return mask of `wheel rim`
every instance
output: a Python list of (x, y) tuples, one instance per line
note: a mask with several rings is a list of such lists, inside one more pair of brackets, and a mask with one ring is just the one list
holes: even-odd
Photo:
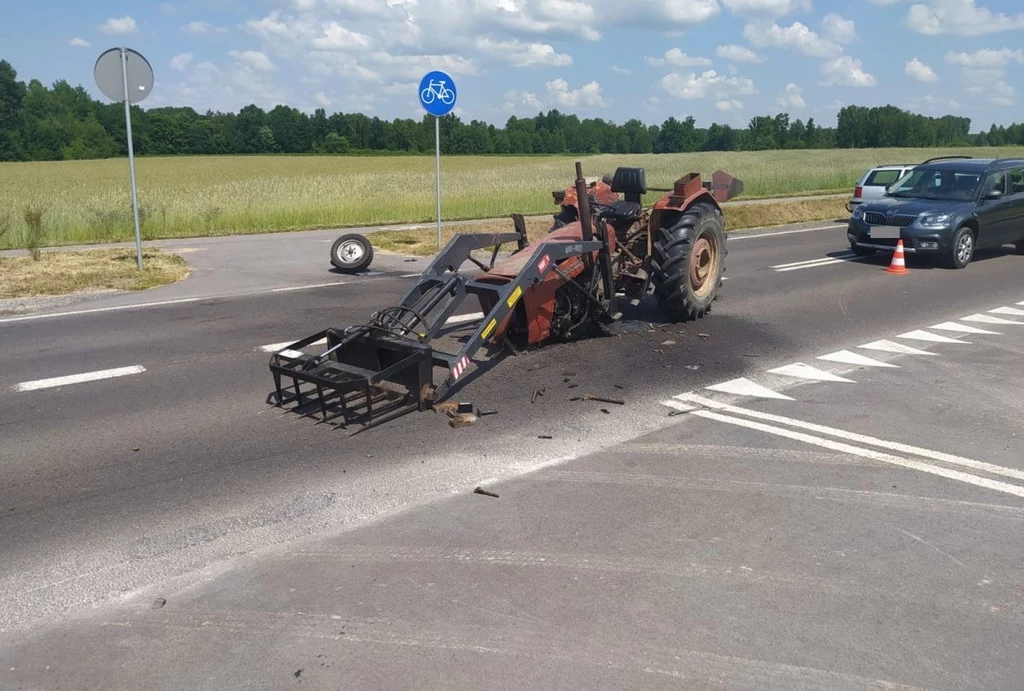
[(356, 263), (363, 257), (365, 253), (361, 244), (355, 241), (348, 241), (341, 244), (337, 252), (338, 259), (343, 263), (350, 264)]
[(713, 239), (703, 235), (695, 242), (690, 256), (689, 277), (691, 286), (696, 294), (702, 297), (710, 293), (716, 283), (715, 269), (718, 263), (718, 245)]
[(960, 263), (966, 263), (971, 257), (973, 249), (973, 236), (969, 233), (965, 233), (958, 242), (957, 247), (957, 258)]

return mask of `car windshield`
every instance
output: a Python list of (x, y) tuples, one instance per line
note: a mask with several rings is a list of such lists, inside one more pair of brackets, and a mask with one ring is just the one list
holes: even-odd
[(900, 198), (916, 198), (920, 199), (961, 201), (970, 199), (979, 183), (981, 174), (978, 172), (945, 168), (941, 169), (923, 169), (919, 168), (912, 171), (889, 189), (888, 196)]

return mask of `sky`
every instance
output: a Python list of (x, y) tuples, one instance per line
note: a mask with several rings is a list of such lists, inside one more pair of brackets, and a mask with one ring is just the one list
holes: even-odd
[(717, 122), (744, 127), (753, 116), (780, 113), (830, 126), (842, 105), (891, 105), (927, 115), (951, 114), (971, 117), (973, 131), (1021, 120), (1019, 93), (1024, 87), (1024, 4), (1019, 0), (180, 0), (140, 2), (124, 0), (9, 0), (16, 9), (0, 29), (0, 59), (11, 61), (22, 80), (37, 79), (48, 85), (61, 77), (101, 98), (91, 71), (101, 51), (123, 45), (141, 52), (152, 64), (156, 77), (153, 93), (141, 106), (190, 106), (198, 110), (237, 110), (251, 102), (267, 109), (282, 103), (306, 111), (361, 112), (386, 118), (423, 116), (417, 97), (419, 79), (437, 68), (451, 75), (458, 89), (457, 115), (501, 125), (512, 115), (529, 117), (548, 109), (622, 122), (635, 117), (648, 124), (692, 115), (701, 127)]

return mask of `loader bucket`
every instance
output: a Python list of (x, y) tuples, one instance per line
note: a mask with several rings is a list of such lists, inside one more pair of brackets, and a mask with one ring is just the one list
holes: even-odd
[[(425, 410), (430, 407), (433, 390), (433, 351), (429, 345), (410, 339), (380, 333), (362, 325), (342, 330), (331, 328), (313, 335), (273, 354), (269, 365), (276, 385), (267, 402), (306, 416), (320, 416), (323, 422), (333, 422), (343, 427), (358, 426), (357, 433), (415, 410)], [(307, 354), (301, 350), (323, 343), (327, 344), (321, 355)]]

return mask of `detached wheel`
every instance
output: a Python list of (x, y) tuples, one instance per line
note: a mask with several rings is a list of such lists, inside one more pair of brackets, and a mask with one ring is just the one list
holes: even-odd
[(963, 226), (957, 230), (953, 237), (950, 249), (946, 261), (948, 267), (954, 269), (963, 269), (968, 265), (974, 256), (975, 246), (975, 238), (973, 232), (969, 227)]
[(330, 260), (332, 265), (339, 270), (349, 273), (359, 272), (367, 268), (373, 260), (373, 247), (367, 238), (359, 234), (347, 234), (338, 238), (332, 245)]
[(683, 213), (672, 227), (661, 227), (653, 245), (652, 280), (656, 297), (662, 309), (677, 322), (698, 319), (709, 312), (721, 286), (727, 252), (725, 231), (721, 215), (716, 208), (708, 204), (696, 204)]

